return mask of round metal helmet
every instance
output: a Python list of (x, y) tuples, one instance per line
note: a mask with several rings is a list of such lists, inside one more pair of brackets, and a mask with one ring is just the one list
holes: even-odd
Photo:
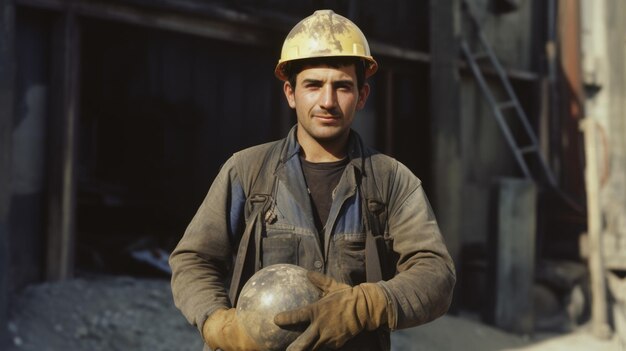
[(284, 81), (289, 78), (285, 69), (286, 64), (295, 60), (322, 57), (333, 57), (340, 56), (361, 58), (365, 63), (365, 78), (369, 77), (377, 71), (378, 65), (371, 55), (369, 45), (361, 30), (350, 20), (329, 10), (319, 10), (296, 24), (287, 36), (282, 46), (281, 57), (275, 69), (275, 76)]
[(243, 325), (249, 336), (261, 347), (268, 350), (283, 350), (290, 344), (304, 331), (304, 327), (300, 328), (286, 329), (280, 328), (273, 322), (274, 316), (280, 312), (298, 308), (317, 301), (321, 295), (321, 291), (308, 280), (306, 269), (290, 264), (276, 264), (264, 268), (255, 273), (246, 283), (243, 287), (237, 302), (236, 313), (238, 319)]

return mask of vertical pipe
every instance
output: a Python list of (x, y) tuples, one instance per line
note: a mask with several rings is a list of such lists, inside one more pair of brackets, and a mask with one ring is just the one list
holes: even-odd
[(584, 134), (585, 151), (586, 161), (585, 175), (587, 196), (587, 201), (589, 248), (589, 254), (588, 263), (590, 272), (592, 301), (592, 332), (596, 337), (606, 339), (611, 335), (608, 319), (606, 285), (603, 261), (602, 230), (600, 200), (600, 183), (598, 173), (596, 123), (592, 118), (587, 117), (583, 119), (580, 126)]
[(75, 161), (77, 134), (79, 54), (79, 37), (77, 21), (74, 12), (65, 12), (59, 21), (55, 33), (54, 46), (57, 51), (53, 53), (54, 61), (52, 88), (58, 94), (53, 97), (52, 116), (52, 145), (50, 178), (51, 178), (48, 208), (49, 212), (47, 262), (47, 269), (46, 276), (48, 280), (61, 280), (73, 277), (74, 258), (75, 189), (76, 185), (75, 168)]

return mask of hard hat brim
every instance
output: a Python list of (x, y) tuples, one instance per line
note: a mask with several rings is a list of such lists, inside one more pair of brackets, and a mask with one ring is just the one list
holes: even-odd
[(349, 57), (353, 57), (357, 60), (362, 60), (366, 63), (365, 68), (365, 78), (368, 78), (377, 72), (378, 68), (378, 64), (373, 57), (369, 56), (340, 55), (339, 55), (331, 55), (327, 56), (322, 56), (306, 58), (298, 59), (284, 60), (280, 60), (276, 66), (274, 71), (275, 75), (279, 80), (283, 81), (287, 81), (289, 78), (289, 73), (286, 68), (290, 64), (298, 62), (302, 62), (306, 64), (306, 60), (307, 61), (315, 60), (319, 62), (320, 59), (327, 58)]

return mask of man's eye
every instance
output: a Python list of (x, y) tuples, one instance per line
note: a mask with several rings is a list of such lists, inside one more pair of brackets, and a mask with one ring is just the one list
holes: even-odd
[(349, 85), (341, 85), (337, 86), (337, 89), (341, 91), (351, 91), (352, 89), (353, 88)]

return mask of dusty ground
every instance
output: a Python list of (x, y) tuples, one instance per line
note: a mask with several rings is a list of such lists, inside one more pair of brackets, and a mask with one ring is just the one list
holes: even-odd
[(9, 327), (14, 346), (8, 351), (68, 351), (141, 350), (152, 351), (189, 350), (200, 351), (202, 347), (198, 331), (190, 326), (173, 305), (168, 279), (139, 279), (127, 277), (99, 277), (91, 279), (77, 279), (63, 283), (45, 284), (30, 287), (21, 294), (13, 308), (13, 315)]
[(532, 337), (522, 337), (508, 333), (468, 319), (449, 316), (445, 316), (437, 320), (417, 328), (396, 332), (391, 339), (395, 342), (391, 349), (398, 351), (430, 351), (434, 350), (445, 351), (461, 350), (466, 351), (626, 351), (626, 345), (619, 348), (617, 338), (607, 341), (601, 341), (591, 336), (584, 328), (575, 332), (561, 335), (551, 334), (540, 335)]
[[(173, 305), (168, 279), (142, 279), (127, 277), (105, 277), (99, 276), (60, 283), (35, 285), (25, 290), (14, 303), (12, 318), (9, 327), (13, 343), (7, 351), (52, 351), (149, 350), (153, 351), (168, 350), (202, 350), (201, 343), (197, 330), (189, 326)], [(494, 351), (499, 350), (539, 351), (611, 351), (626, 351), (625, 347), (619, 348), (616, 340), (605, 342), (598, 341), (583, 330), (576, 333), (539, 339), (522, 338), (464, 318), (446, 316), (421, 327), (392, 333), (393, 351), (434, 350)]]

